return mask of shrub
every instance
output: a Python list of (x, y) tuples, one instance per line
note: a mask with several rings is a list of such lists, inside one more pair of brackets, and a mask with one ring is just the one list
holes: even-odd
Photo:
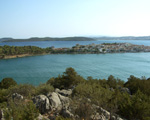
[(35, 94), (35, 87), (31, 85), (27, 84), (21, 84), (16, 86), (15, 86), (11, 88), (10, 89), (10, 94), (17, 93), (23, 95), (25, 97), (29, 97)]
[(11, 78), (4, 78), (0, 83), (0, 88), (3, 89), (8, 89), (9, 87), (17, 85), (16, 81), (15, 81)]
[(47, 84), (50, 84), (55, 88), (65, 89), (63, 88), (67, 89), (70, 88), (84, 81), (83, 77), (82, 77), (76, 73), (76, 72), (73, 68), (69, 67), (71, 68), (67, 68), (65, 72), (64, 71), (63, 75), (59, 75), (59, 76), (55, 78), (51, 78), (51, 79), (47, 81)]
[(102, 87), (98, 84), (92, 83), (94, 84), (82, 83), (76, 86), (76, 87), (73, 91), (73, 96), (77, 96), (83, 98), (88, 98), (94, 103), (101, 106), (106, 106), (106, 104), (111, 97), (112, 93), (109, 89), (106, 89)]
[(42, 84), (36, 87), (36, 95), (42, 94), (46, 95), (50, 92), (53, 92), (54, 90), (53, 86), (52, 86), (48, 84)]
[(92, 104), (90, 102), (89, 103), (87, 99), (82, 99), (80, 100), (75, 100), (77, 101), (73, 104), (77, 106), (75, 110), (75, 114), (78, 115), (81, 120), (85, 119), (83, 120), (89, 120), (94, 110), (93, 111)]
[(150, 97), (143, 94), (142, 92), (138, 91), (136, 91), (138, 92), (134, 95), (132, 97), (127, 94), (123, 94), (122, 99), (120, 102), (119, 109), (119, 114), (126, 118), (126, 119), (133, 120), (148, 120), (149, 117), (150, 119)]
[(6, 89), (0, 89), (0, 103), (6, 102), (9, 94), (9, 91)]
[(150, 96), (150, 86), (149, 88), (150, 84), (150, 80), (142, 79), (136, 77), (135, 78), (132, 74), (129, 79), (128, 77), (128, 81), (125, 83), (125, 87), (128, 87), (130, 90), (132, 94), (134, 94), (139, 90), (145, 94), (149, 96)]
[(24, 103), (20, 102), (19, 102), (16, 104), (12, 102), (10, 102), (7, 110), (6, 108), (4, 111), (4, 118), (7, 120), (12, 120), (10, 119), (17, 120), (34, 120), (39, 114), (39, 113), (34, 104), (33, 103), (33, 102)]

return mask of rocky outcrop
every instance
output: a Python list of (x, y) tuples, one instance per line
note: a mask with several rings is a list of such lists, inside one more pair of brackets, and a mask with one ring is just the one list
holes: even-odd
[(74, 116), (68, 109), (64, 108), (63, 108), (60, 114), (64, 117), (67, 118), (74, 118)]
[(64, 96), (70, 96), (72, 93), (72, 89), (64, 90), (66, 89), (58, 90), (60, 89), (55, 89), (55, 92), (60, 94)]
[(68, 107), (70, 103), (70, 101), (69, 97), (61, 96), (63, 95), (58, 94), (58, 96), (60, 100), (63, 107)]
[(51, 120), (47, 118), (40, 114), (39, 115), (35, 120)]
[[(43, 95), (39, 95), (33, 98), (33, 102), (37, 105), (36, 106), (39, 110), (41, 114), (45, 114), (45, 113), (50, 116), (47, 116), (47, 120), (49, 119), (51, 120), (55, 120), (57, 116), (61, 115), (62, 116), (65, 118), (70, 118), (74, 120), (79, 119), (80, 119), (78, 115), (72, 113), (73, 110), (74, 112), (76, 108), (72, 107), (70, 104), (71, 99), (69, 97), (65, 97), (71, 95), (72, 91), (70, 90), (62, 90), (56, 89), (55, 92), (53, 92), (46, 95), (48, 96)], [(109, 120), (111, 117), (111, 120), (124, 120), (116, 115), (111, 116), (110, 112), (98, 106), (93, 104), (91, 109), (94, 111), (90, 114), (92, 114), (90, 118), (92, 120)], [(39, 115), (38, 118), (38, 120), (40, 120), (44, 118), (43, 115)]]
[(17, 93), (13, 93), (12, 95), (12, 99), (14, 100), (18, 99), (16, 100), (23, 100), (23, 96)]
[(50, 103), (51, 110), (56, 111), (60, 111), (62, 108), (62, 104), (60, 99), (57, 93), (53, 92), (51, 94), (50, 92), (47, 96)]
[(47, 112), (49, 109), (50, 111), (50, 106), (49, 99), (44, 95), (39, 95), (33, 98), (33, 102), (39, 110), (41, 114), (43, 114)]

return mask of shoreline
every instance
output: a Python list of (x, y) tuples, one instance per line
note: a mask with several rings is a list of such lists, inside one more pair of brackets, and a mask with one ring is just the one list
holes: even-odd
[(49, 54), (99, 54), (116, 53), (141, 53), (150, 52), (150, 46), (139, 45), (135, 45), (130, 43), (110, 43), (96, 44), (92, 43), (94, 44), (85, 45), (81, 45), (77, 44), (71, 48), (56, 48), (53, 46), (45, 48), (42, 48), (34, 46), (22, 46), (24, 47), (16, 46), (4, 46), (0, 48), (1, 52), (0, 59), (7, 59), (18, 58), (30, 56), (46, 55)]
[(0, 60), (9, 59), (21, 58), (26, 57), (35, 56), (48, 55), (57, 55), (68, 54), (72, 55), (81, 54), (117, 54), (122, 53), (120, 54), (127, 53), (150, 53), (148, 52), (114, 52), (112, 53), (51, 53), (37, 54), (29, 54), (15, 55), (7, 55), (3, 57), (5, 58), (0, 58)]
[(0, 60), (3, 59), (9, 59), (20, 58), (34, 56), (45, 55), (49, 55), (46, 53), (44, 54), (28, 54), (16, 55), (5, 55), (4, 58), (0, 58)]

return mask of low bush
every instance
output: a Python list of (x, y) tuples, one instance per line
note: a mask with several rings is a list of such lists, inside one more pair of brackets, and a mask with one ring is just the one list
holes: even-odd
[(4, 78), (0, 83), (0, 88), (3, 89), (8, 89), (10, 87), (17, 85), (16, 81), (11, 78)]
[(53, 86), (52, 86), (48, 84), (42, 84), (36, 87), (36, 93), (35, 94), (37, 95), (42, 94), (46, 95), (50, 92), (53, 92), (54, 90)]
[(112, 94), (112, 92), (108, 89), (106, 89), (102, 87), (98, 84), (92, 83), (94, 84), (89, 84), (85, 82), (86, 83), (82, 83), (78, 85), (77, 85), (73, 92), (73, 96), (77, 96), (81, 98), (88, 98), (94, 103), (101, 106), (105, 106), (110, 98), (111, 98)]
[(10, 93), (10, 94), (17, 93), (23, 95), (25, 97), (31, 97), (29, 96), (35, 95), (35, 91), (36, 93), (35, 88), (33, 85), (25, 84), (21, 84), (16, 86), (15, 86), (9, 89)]
[(59, 75), (59, 76), (55, 78), (51, 78), (51, 79), (47, 81), (47, 84), (49, 84), (53, 86), (54, 88), (65, 89), (72, 88), (72, 87), (77, 85), (82, 82), (85, 81), (84, 78), (77, 74), (75, 70), (74, 69), (70, 67), (71, 68), (67, 68), (65, 72), (64, 71), (63, 75)]
[(29, 101), (31, 102), (26, 103), (18, 102), (17, 104), (13, 102), (10, 102), (8, 108), (6, 109), (4, 109), (4, 118), (7, 120), (13, 120), (11, 119), (16, 120), (33, 120), (38, 117), (39, 113), (34, 104), (32, 103), (34, 102)]

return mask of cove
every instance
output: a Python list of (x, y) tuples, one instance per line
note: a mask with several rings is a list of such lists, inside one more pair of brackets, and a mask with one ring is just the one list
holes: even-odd
[(149, 76), (150, 78), (150, 53), (117, 53), (113, 54), (65, 54), (49, 55), (33, 56), (21, 58), (10, 59), (0, 60), (0, 82), (3, 78), (8, 77), (10, 77), (17, 81), (17, 83), (28, 83), (34, 85), (39, 85), (40, 83), (44, 83), (52, 77), (57, 77), (58, 75), (63, 73), (67, 67), (73, 67), (77, 72), (79, 74), (85, 78), (89, 77), (87, 76), (91, 76), (94, 78), (103, 79), (103, 78), (107, 79), (109, 75), (112, 75), (122, 80), (127, 81), (127, 78), (131, 75), (138, 77), (144, 76), (148, 78)]

